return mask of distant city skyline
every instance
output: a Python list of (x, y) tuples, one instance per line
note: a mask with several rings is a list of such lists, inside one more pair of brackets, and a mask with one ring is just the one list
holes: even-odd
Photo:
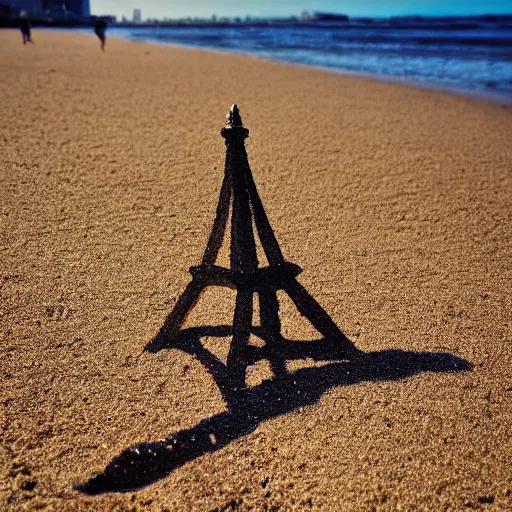
[(300, 16), (303, 11), (311, 12), (316, 11), (330, 12), (358, 16), (382, 17), (402, 15), (460, 15), (503, 14), (512, 13), (512, 0), (454, 0), (450, 1), (434, 0), (361, 0), (357, 2), (350, 0), (279, 0), (260, 0), (256, 3), (252, 0), (192, 0), (185, 2), (177, 0), (90, 0), (91, 13), (96, 15), (111, 14), (121, 17), (131, 18), (134, 8), (142, 9), (143, 19), (152, 18), (179, 18), (194, 17), (209, 18), (213, 15), (220, 17), (243, 17), (247, 15), (257, 17), (285, 17), (293, 15)]
[(65, 10), (78, 16), (90, 16), (90, 0), (12, 0), (9, 2), (16, 13), (23, 10), (31, 16), (38, 16), (45, 11), (63, 11)]

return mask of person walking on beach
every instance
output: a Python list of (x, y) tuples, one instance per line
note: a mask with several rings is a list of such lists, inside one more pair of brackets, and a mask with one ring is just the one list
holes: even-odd
[(103, 52), (104, 50), (106, 38), (106, 32), (107, 24), (105, 20), (101, 18), (98, 18), (95, 22), (95, 32), (101, 42), (101, 48)]
[(23, 44), (26, 45), (28, 41), (29, 42), (33, 44), (35, 44), (34, 43), (31, 38), (31, 29), (30, 20), (26, 12), (22, 11), (20, 14), (20, 28), (22, 35), (23, 40)]

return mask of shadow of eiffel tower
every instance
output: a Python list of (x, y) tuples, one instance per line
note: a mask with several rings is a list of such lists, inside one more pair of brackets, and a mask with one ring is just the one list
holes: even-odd
[[(289, 296), (299, 311), (325, 339), (321, 342), (333, 344), (338, 359), (349, 359), (360, 353), (319, 304), (296, 279), (302, 269), (297, 265), (285, 260), (262, 204), (249, 166), (245, 145), (249, 132), (243, 125), (237, 105), (233, 105), (228, 115), (228, 124), (220, 131), (226, 142), (225, 172), (213, 226), (201, 264), (190, 268), (192, 278), (159, 332), (146, 349), (153, 352), (165, 346), (186, 349), (187, 338), (179, 337), (183, 322), (207, 286), (224, 286), (235, 289), (237, 293), (232, 328), (232, 339), (222, 380), (217, 382), (227, 401), (245, 386), (246, 367), (255, 359), (251, 354), (254, 348), (248, 345), (251, 332), (265, 341), (265, 350), (260, 352), (260, 358), (268, 359), (274, 376), (283, 377), (287, 375), (285, 346), (289, 346), (290, 342), (282, 337), (277, 291), (282, 290)], [(225, 234), (230, 211), (231, 215), (230, 268), (218, 266), (216, 262)], [(265, 267), (259, 267), (253, 224), (254, 225), (269, 265)], [(255, 292), (259, 297), (260, 327), (253, 326), (253, 303)]]

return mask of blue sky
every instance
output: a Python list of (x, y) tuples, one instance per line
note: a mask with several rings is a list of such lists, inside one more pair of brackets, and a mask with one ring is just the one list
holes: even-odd
[(322, 11), (342, 13), (354, 16), (386, 16), (410, 14), (437, 15), (459, 14), (512, 13), (512, 0), (365, 0), (187, 0), (90, 0), (91, 14), (113, 14), (119, 16), (124, 15), (131, 19), (134, 8), (141, 8), (143, 18), (156, 18), (209, 17), (215, 14), (219, 16), (277, 16), (300, 15), (302, 11)]

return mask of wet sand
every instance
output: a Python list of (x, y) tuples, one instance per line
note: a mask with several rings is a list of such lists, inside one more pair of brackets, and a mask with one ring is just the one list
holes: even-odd
[[(94, 35), (34, 31), (35, 46), (22, 46), (18, 31), (0, 30), (0, 297), (0, 482), (0, 510), (149, 510), (154, 511), (275, 510), (510, 510), (512, 506), (511, 440), (512, 406), (512, 109), (499, 104), (244, 57), (109, 39), (103, 54)], [(250, 371), (247, 409), (256, 419), (241, 426), (238, 414), (229, 414), (214, 380), (195, 358), (179, 349), (144, 352), (189, 280), (188, 267), (200, 262), (212, 223), (223, 174), (225, 147), (219, 132), (230, 104), (237, 102), (250, 135), (246, 146), (256, 184), (285, 257), (305, 269), (299, 279), (358, 348), (369, 354), (359, 362), (289, 361), (290, 380), (269, 382), (269, 366), (263, 361)], [(216, 434), (210, 450), (182, 447), (176, 460), (163, 449), (136, 467), (153, 483), (143, 489), (92, 496), (74, 489), (131, 447), (144, 451), (146, 445), (179, 433), (191, 443), (195, 433)], [(186, 325), (230, 325), (235, 292), (213, 287), (201, 299)], [(284, 335), (293, 340), (313, 340), (316, 334), (283, 296), (281, 311)], [(221, 359), (226, 358), (230, 338), (209, 336), (201, 341)], [(134, 477), (125, 457), (124, 478)]]

